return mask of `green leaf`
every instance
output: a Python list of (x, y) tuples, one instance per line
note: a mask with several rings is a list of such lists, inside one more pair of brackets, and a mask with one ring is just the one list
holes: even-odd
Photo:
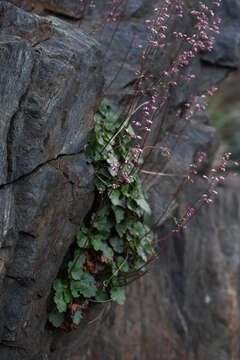
[(120, 272), (128, 272), (128, 263), (126, 259), (124, 257), (120, 256), (117, 259), (117, 264)]
[(109, 194), (109, 197), (111, 201), (114, 206), (123, 206), (124, 208), (124, 201), (121, 199), (120, 198), (121, 194), (119, 190), (115, 189), (116, 190), (111, 190)]
[(68, 289), (64, 289), (63, 292), (64, 299), (65, 303), (68, 303), (66, 304), (70, 303), (71, 299), (71, 295), (69, 290)]
[(96, 186), (98, 190), (104, 192), (106, 190), (107, 186), (107, 185), (104, 180), (100, 179), (102, 178), (97, 177), (96, 180)]
[(116, 227), (115, 226), (117, 232), (120, 237), (123, 237), (125, 233), (126, 229), (126, 228), (125, 224), (117, 224)]
[(77, 243), (80, 248), (87, 248), (89, 244), (88, 238), (86, 234), (83, 233), (83, 231), (80, 231), (77, 236)]
[(105, 101), (105, 99), (103, 99), (103, 101), (99, 104), (98, 108), (98, 112), (102, 115), (105, 116), (105, 115), (107, 111), (107, 105)]
[(58, 327), (62, 326), (61, 325), (64, 321), (64, 314), (62, 313), (57, 312), (53, 312), (49, 314), (48, 318), (52, 325), (57, 328)]
[(60, 279), (56, 279), (55, 281), (54, 279), (53, 286), (54, 290), (58, 293), (62, 293), (64, 288), (67, 288), (67, 284), (66, 284)]
[(83, 316), (82, 315), (82, 310), (78, 308), (74, 314), (72, 316), (73, 323), (76, 325), (80, 325), (79, 324)]
[(119, 304), (121, 305), (124, 304), (126, 298), (125, 295), (125, 288), (123, 287), (114, 287), (110, 290), (111, 298)]
[(100, 211), (99, 209), (98, 216), (100, 217), (104, 217), (110, 214), (110, 209), (109, 205), (105, 205)]
[(77, 281), (73, 280), (71, 280), (70, 286), (73, 297), (79, 297), (79, 293), (80, 294), (87, 298), (91, 297), (96, 295), (96, 292), (97, 290), (94, 277), (87, 271), (84, 271), (82, 274), (81, 278)]
[(105, 243), (104, 243), (101, 249), (101, 250), (103, 253), (104, 257), (110, 260), (112, 260), (114, 255), (113, 250)]
[(76, 270), (71, 272), (71, 275), (72, 279), (76, 280), (80, 280), (82, 276), (84, 271), (82, 269), (78, 269)]
[(127, 201), (127, 208), (132, 211), (135, 212), (136, 212), (136, 211), (138, 207), (138, 206), (135, 201), (130, 198), (128, 198)]
[(110, 232), (112, 227), (113, 227), (113, 224), (110, 217), (109, 218), (110, 210), (109, 206), (106, 206), (98, 212), (96, 217), (95, 218), (95, 214), (92, 219), (93, 223), (93, 227), (97, 229), (97, 230), (101, 232), (103, 231), (108, 232), (106, 231)]
[(88, 234), (88, 228), (84, 225), (82, 225), (81, 228), (81, 232), (86, 235)]
[(67, 308), (68, 299), (67, 295), (65, 298), (64, 296), (64, 292), (68, 292), (67, 291), (68, 284), (60, 279), (56, 279), (53, 283), (53, 287), (55, 291), (55, 293), (54, 298), (53, 298), (59, 312), (65, 312)]
[(134, 264), (136, 269), (138, 269), (142, 268), (142, 271), (144, 271), (143, 265), (145, 265), (145, 261), (144, 261), (140, 258), (138, 258), (136, 259)]
[(113, 248), (114, 251), (118, 253), (122, 253), (124, 249), (124, 243), (122, 239), (118, 237), (115, 237), (110, 239), (110, 243)]
[(103, 288), (99, 288), (97, 291), (96, 295), (95, 297), (96, 301), (107, 301), (109, 298), (108, 294), (105, 292)]
[(117, 277), (113, 277), (111, 281), (112, 285), (112, 287), (119, 287), (120, 285), (119, 286), (119, 281)]
[(103, 119), (102, 115), (101, 115), (98, 113), (97, 112), (94, 116), (94, 119), (96, 123), (101, 123), (102, 119)]
[(136, 247), (138, 255), (146, 262), (147, 261), (147, 257), (145, 252), (143, 248), (139, 243)]
[(91, 234), (90, 239), (91, 239), (91, 243), (95, 250), (97, 251), (101, 250), (101, 247), (104, 240), (105, 242), (105, 237), (101, 234)]
[(54, 296), (54, 301), (56, 305), (57, 309), (60, 313), (65, 312), (66, 312), (67, 307), (67, 303), (65, 301), (63, 297), (63, 296), (62, 292), (60, 295), (60, 293), (56, 293)]
[(78, 255), (78, 253), (77, 251), (74, 260), (70, 262), (69, 263), (68, 271), (70, 272), (71, 276), (74, 280), (78, 280), (82, 277), (82, 273), (83, 273), (82, 267), (85, 262), (86, 257), (85, 254)]
[(130, 228), (129, 226), (129, 230), (131, 234), (136, 236), (138, 238), (144, 237), (144, 236), (146, 233), (146, 228), (144, 224), (139, 221), (136, 221)]
[(153, 238), (153, 234), (149, 227), (147, 225), (143, 225), (145, 226), (145, 233), (143, 238), (142, 241), (144, 244), (147, 243), (151, 243)]
[(141, 199), (135, 199), (136, 202), (140, 207), (142, 209), (148, 214), (150, 215), (151, 214), (151, 210), (149, 205), (145, 199), (143, 198), (139, 198)]
[(93, 226), (95, 228), (99, 231), (101, 232), (102, 231), (106, 231), (110, 232), (112, 227), (113, 227), (113, 225), (111, 221), (108, 217), (103, 218), (101, 217), (97, 217), (97, 218), (94, 223)]
[(135, 236), (132, 235), (128, 233), (126, 236), (128, 242), (131, 249), (134, 249), (135, 248), (135, 244), (136, 240), (135, 241)]
[(99, 235), (92, 235), (91, 238), (91, 242), (93, 246), (96, 251), (102, 251), (104, 256), (105, 257), (110, 260), (112, 260), (114, 255), (112, 249), (107, 245), (106, 240), (101, 234), (97, 234)]
[(115, 228), (118, 234), (121, 238), (124, 236), (128, 229), (129, 225), (129, 219), (127, 220), (122, 223), (116, 225)]
[(131, 137), (135, 135), (135, 133), (131, 125), (130, 124), (127, 128), (128, 133)]
[(127, 156), (128, 152), (128, 151), (124, 145), (120, 144), (118, 148), (122, 158), (125, 158)]
[(118, 207), (114, 206), (112, 206), (112, 210), (113, 210), (115, 217), (117, 225), (118, 224), (124, 219), (125, 215), (125, 214), (124, 210)]
[(154, 250), (151, 243), (145, 243), (143, 246), (144, 250), (149, 254), (154, 254)]
[(127, 208), (136, 214), (139, 218), (143, 216), (144, 214), (144, 210), (139, 207), (136, 203), (136, 201), (131, 199), (132, 198), (128, 198), (127, 201)]
[(107, 184), (109, 185), (110, 184), (112, 180), (112, 176), (111, 176), (106, 168), (100, 168), (99, 170), (98, 168), (97, 174), (101, 176), (104, 179), (106, 179), (104, 180), (109, 182)]

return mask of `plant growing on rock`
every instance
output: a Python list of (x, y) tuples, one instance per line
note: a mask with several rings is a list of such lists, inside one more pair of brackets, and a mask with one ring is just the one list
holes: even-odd
[[(48, 318), (54, 326), (59, 327), (66, 320), (70, 320), (77, 326), (82, 318), (82, 311), (90, 301), (106, 302), (110, 299), (115, 300), (118, 304), (123, 304), (125, 299), (125, 287), (128, 283), (127, 273), (142, 266), (147, 260), (147, 256), (153, 253), (152, 242), (152, 234), (147, 225), (146, 216), (151, 212), (141, 185), (140, 178), (132, 169), (136, 161), (135, 156), (129, 156), (132, 150), (134, 131), (130, 125), (126, 127), (127, 132), (123, 137), (119, 131), (119, 121), (120, 112), (104, 98), (95, 116), (96, 125), (85, 152), (88, 161), (93, 165), (95, 170), (97, 195), (94, 208), (89, 219), (81, 228), (77, 238), (77, 245), (67, 257), (60, 272), (60, 277), (54, 281), (54, 300), (56, 307)], [(122, 166), (116, 165), (122, 163)]]
[[(176, 0), (172, 1), (164, 0), (162, 6), (156, 9), (153, 18), (146, 20), (149, 35), (146, 46), (141, 55), (141, 63), (133, 89), (133, 94), (122, 112), (106, 99), (102, 101), (95, 116), (96, 125), (85, 151), (86, 159), (94, 166), (96, 178), (96, 199), (91, 213), (78, 233), (76, 244), (69, 251), (60, 270), (59, 277), (54, 282), (54, 307), (48, 318), (54, 326), (69, 328), (78, 325), (82, 317), (82, 310), (88, 307), (89, 302), (105, 302), (113, 300), (122, 305), (125, 301), (125, 286), (138, 276), (144, 274), (149, 263), (158, 257), (158, 253), (154, 254), (152, 233), (147, 224), (147, 216), (151, 213), (146, 196), (142, 189), (139, 173), (147, 157), (143, 155), (145, 150), (155, 146), (149, 142), (149, 135), (155, 121), (161, 120), (161, 128), (164, 133), (170, 100), (174, 95), (174, 89), (184, 82), (190, 83), (196, 75), (186, 70), (200, 51), (211, 51), (214, 40), (213, 34), (218, 34), (220, 19), (214, 16), (214, 12), (201, 1), (198, 9), (190, 12), (195, 19), (195, 25), (192, 33), (175, 32), (171, 35), (168, 31), (169, 22), (174, 16), (181, 20), (184, 16), (184, 5), (182, 1)], [(205, 193), (196, 198), (196, 202), (189, 207), (166, 238), (185, 228), (187, 223), (203, 204), (212, 203), (212, 196), (216, 195), (215, 187), (218, 182), (224, 180), (223, 175), (219, 175), (219, 171), (225, 172), (230, 153), (223, 155), (219, 169), (213, 169), (210, 177), (202, 175), (208, 181), (209, 187)], [(204, 110), (206, 94), (211, 95), (217, 90), (214, 86), (204, 94), (191, 96), (183, 105), (182, 113), (176, 112), (176, 119), (184, 118), (184, 125), (177, 131), (180, 136), (195, 112)], [(176, 45), (173, 61), (156, 77), (151, 74), (151, 67), (161, 52), (166, 50), (174, 37)], [(193, 182), (194, 175), (198, 174), (198, 166), (206, 155), (200, 151), (196, 163), (192, 163), (189, 170), (175, 192), (175, 198), (187, 181)], [(113, 1), (113, 9), (105, 19), (117, 21), (123, 1)], [(212, 7), (218, 7), (221, 3), (215, 0)], [(164, 212), (169, 212), (167, 206)]]

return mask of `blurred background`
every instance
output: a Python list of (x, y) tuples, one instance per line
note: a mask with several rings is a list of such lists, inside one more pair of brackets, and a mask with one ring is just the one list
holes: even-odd
[(207, 114), (219, 131), (222, 139), (221, 152), (228, 151), (232, 153), (232, 157), (235, 161), (240, 159), (240, 70), (233, 72), (223, 83), (219, 85), (218, 91), (209, 99), (209, 106), (208, 104)]

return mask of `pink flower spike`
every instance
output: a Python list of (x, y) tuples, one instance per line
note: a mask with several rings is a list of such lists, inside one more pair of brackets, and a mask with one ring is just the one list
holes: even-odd
[(148, 132), (152, 131), (151, 130), (150, 128), (146, 127), (144, 127), (144, 130)]

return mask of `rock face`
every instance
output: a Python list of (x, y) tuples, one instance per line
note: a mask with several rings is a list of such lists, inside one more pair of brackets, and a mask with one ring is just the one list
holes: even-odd
[[(81, 350), (84, 360), (102, 359), (103, 353), (106, 360), (131, 360), (140, 359), (163, 360), (177, 360), (181, 359), (196, 360), (239, 359), (240, 354), (239, 345), (239, 273), (240, 269), (239, 226), (240, 215), (239, 210), (240, 200), (236, 193), (239, 186), (239, 181), (235, 184), (230, 183), (220, 191), (220, 196), (212, 206), (204, 209), (193, 221), (184, 235), (174, 240), (169, 240), (168, 246), (164, 248), (158, 262), (152, 269), (151, 273), (129, 287), (127, 304), (123, 307), (114, 306), (111, 312), (90, 344)], [(70, 359), (79, 360), (77, 353)], [(191, 201), (193, 196), (191, 188)], [(187, 204), (189, 199), (185, 198)]]
[(222, 25), (224, 29), (222, 33), (217, 39), (216, 43), (212, 52), (204, 55), (203, 59), (213, 64), (217, 64), (231, 68), (236, 69), (240, 64), (240, 31), (239, 16), (240, 6), (239, 1), (231, 1), (227, 1), (223, 3), (219, 10), (219, 14), (222, 20), (223, 25)]
[[(95, 10), (83, 18), (82, 7), (75, 1), (53, 0), (29, 1), (12, 0), (0, 3), (0, 66), (1, 70), (0, 83), (1, 102), (0, 183), (0, 284), (1, 288), (0, 309), (0, 360), (78, 360), (181, 360), (236, 360), (240, 358), (239, 345), (239, 287), (237, 278), (240, 258), (238, 239), (240, 198), (234, 194), (239, 185), (228, 183), (213, 207), (205, 208), (195, 219), (186, 232), (160, 245), (162, 254), (149, 275), (129, 287), (126, 306), (113, 305), (111, 311), (103, 306), (92, 307), (78, 329), (70, 333), (54, 331), (46, 325), (47, 300), (63, 257), (74, 238), (94, 199), (94, 170), (86, 163), (82, 151), (93, 125), (93, 115), (103, 90), (102, 67), (105, 79), (105, 90), (109, 97), (122, 104), (129, 95), (138, 69), (141, 50), (131, 46), (131, 36), (135, 30), (139, 35), (139, 44), (147, 40), (144, 20), (151, 16), (153, 8), (163, 2), (151, 0), (129, 0), (118, 28), (110, 21), (99, 35), (99, 25), (108, 5), (107, 1), (97, 2)], [(147, 156), (142, 179), (154, 212), (150, 220), (157, 239), (162, 239), (169, 226), (169, 220), (163, 211), (181, 182), (181, 178), (198, 151), (208, 151), (208, 159), (204, 171), (210, 166), (218, 145), (218, 138), (215, 130), (204, 116), (196, 117), (182, 132), (180, 119), (176, 128), (175, 109), (181, 110), (190, 94), (198, 94), (208, 89), (210, 84), (222, 81), (231, 70), (239, 65), (239, 1), (225, 0), (220, 12), (224, 20), (224, 27), (216, 42), (215, 50), (209, 54), (202, 54), (191, 66), (190, 71), (196, 75), (196, 80), (177, 89), (170, 103), (153, 129), (150, 142), (158, 149)], [(194, 191), (202, 192), (204, 187), (200, 181), (199, 188), (188, 188), (169, 208), (169, 213), (178, 212), (194, 199)], [(164, 57), (161, 53), (152, 69), (153, 74), (158, 74), (171, 57), (172, 48)], [(62, 21), (56, 16), (41, 17), (24, 11), (19, 7), (46, 15), (46, 10), (66, 16)], [(145, 172), (164, 172), (169, 176), (161, 177), (149, 175)], [(106, 55), (103, 62), (97, 42), (101, 34), (102, 52)], [(169, 162), (162, 152), (166, 147), (173, 155)], [(109, 41), (115, 30), (116, 40), (109, 49)], [(191, 30), (191, 20), (187, 18), (183, 25)], [(192, 0), (185, 2), (194, 9), (196, 2)], [(161, 127), (163, 116), (165, 120), (164, 135)], [(173, 31), (177, 24), (174, 20), (170, 25)], [(132, 48), (128, 55), (127, 43)], [(107, 320), (99, 322), (108, 313)]]
[(82, 153), (83, 147), (93, 126), (93, 117), (99, 98), (102, 85), (101, 64), (101, 55), (97, 43), (86, 34), (55, 18), (45, 19), (26, 13), (6, 2), (0, 2), (1, 34), (0, 45), (1, 51), (0, 66), (2, 70), (0, 78), (1, 106), (1, 135), (0, 216), (1, 241), (0, 256), (1, 303), (0, 319), (1, 359), (23, 359), (32, 357), (40, 352), (41, 337), (46, 323), (46, 302), (51, 289), (51, 284), (57, 274), (61, 262), (93, 200), (94, 179), (93, 170), (86, 162)]
[(76, 19), (80, 19), (82, 16), (84, 12), (84, 6), (80, 1), (68, 0), (35, 0), (31, 1), (27, 0), (10, 0), (9, 2), (13, 3), (13, 4), (23, 8), (25, 10), (29, 11), (33, 11), (36, 13), (44, 15), (47, 12), (52, 12), (59, 15), (63, 15), (72, 18)]

